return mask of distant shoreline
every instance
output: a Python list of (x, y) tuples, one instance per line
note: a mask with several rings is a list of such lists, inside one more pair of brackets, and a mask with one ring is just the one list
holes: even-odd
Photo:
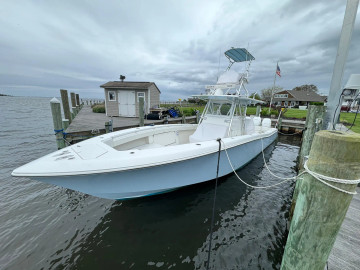
[(1, 94), (0, 92), (0, 96), (6, 96), (13, 97), (11, 95)]

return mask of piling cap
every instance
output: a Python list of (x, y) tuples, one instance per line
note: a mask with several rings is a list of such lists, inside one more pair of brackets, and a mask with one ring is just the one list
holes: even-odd
[(53, 97), (50, 101), (50, 103), (60, 103), (60, 101), (54, 97), (54, 99)]
[(352, 134), (340, 131), (323, 130), (316, 133), (312, 144), (309, 156), (309, 169), (313, 168), (316, 172), (338, 178), (343, 178), (343, 175), (348, 175), (349, 179), (360, 179), (360, 134), (352, 133)]

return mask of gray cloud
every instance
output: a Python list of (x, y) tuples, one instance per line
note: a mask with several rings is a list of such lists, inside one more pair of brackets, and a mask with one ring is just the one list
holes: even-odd
[[(227, 61), (222, 52), (231, 47), (248, 47), (257, 60), (252, 63), (249, 90), (258, 91), (273, 84), (275, 68), (278, 60), (282, 71), (282, 77), (277, 79), (277, 84), (289, 89), (302, 84), (315, 84), (325, 93), (329, 87), (346, 4), (342, 1), (239, 1), (232, 0), (212, 1), (37, 1), (16, 1), (4, 0), (0, 9), (0, 91), (17, 95), (35, 95), (50, 96), (59, 95), (58, 90), (64, 88), (77, 91), (81, 96), (102, 97), (103, 92), (99, 85), (110, 80), (117, 80), (120, 74), (126, 75), (126, 80), (139, 81), (154, 81), (162, 91), (162, 99), (167, 100), (187, 97), (192, 94), (203, 92), (204, 85), (215, 83), (218, 72), (226, 69)], [(359, 73), (359, 52), (356, 46), (360, 42), (359, 23), (356, 23), (344, 77), (345, 81), (351, 73)], [(241, 71), (244, 65), (234, 65), (235, 70)]]

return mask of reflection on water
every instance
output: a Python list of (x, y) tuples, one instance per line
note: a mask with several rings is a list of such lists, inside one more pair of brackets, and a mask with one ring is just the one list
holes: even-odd
[[(103, 269), (109, 268), (124, 269), (204, 269), (207, 255), (214, 185), (214, 181), (188, 187), (166, 194), (132, 200), (115, 202), (44, 184), (24, 178), (13, 179), (9, 176), (12, 169), (35, 158), (55, 150), (55, 141), (51, 133), (51, 119), (47, 99), (32, 99), (18, 98), (12, 102), (0, 100), (0, 106), (9, 106), (10, 115), (6, 117), (16, 125), (17, 137), (5, 135), (8, 144), (0, 143), (0, 150), (8, 156), (2, 156), (0, 162), (6, 165), (1, 167), (0, 212), (0, 240), (2, 244), (0, 248), (0, 264), (6, 269)], [(210, 264), (212, 269), (278, 269), (286, 239), (286, 221), (294, 183), (288, 182), (283, 185), (267, 190), (252, 189), (243, 184), (233, 175), (221, 177), (218, 188), (213, 245)], [(281, 137), (264, 152), (270, 168), (280, 176), (295, 176), (294, 167), (299, 148), (299, 140), (296, 136)], [(269, 185), (280, 181), (270, 176), (263, 164), (262, 157), (259, 157), (237, 172), (241, 178), (253, 185)], [(25, 126), (16, 124), (20, 118), (15, 107), (25, 103), (34, 109), (27, 109), (29, 120)], [(41, 121), (30, 120), (41, 112)], [(16, 146), (21, 144), (21, 149)]]

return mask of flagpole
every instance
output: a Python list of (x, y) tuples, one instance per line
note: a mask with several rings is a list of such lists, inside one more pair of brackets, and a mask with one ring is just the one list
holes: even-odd
[(268, 111), (270, 114), (272, 102), (275, 88), (276, 80), (276, 75), (277, 75), (276, 71), (277, 73), (278, 61), (276, 67), (275, 71), (274, 80), (273, 88), (271, 92), (271, 98), (270, 100), (269, 111)]

